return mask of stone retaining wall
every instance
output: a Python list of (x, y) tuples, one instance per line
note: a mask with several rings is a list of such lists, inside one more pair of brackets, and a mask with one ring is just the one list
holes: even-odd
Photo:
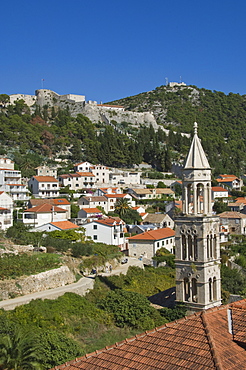
[(22, 295), (33, 293), (66, 285), (75, 282), (75, 275), (71, 272), (67, 266), (62, 266), (59, 268), (40, 273), (36, 275), (31, 275), (27, 277), (22, 277), (15, 279), (0, 281), (0, 299), (4, 300), (16, 297)]

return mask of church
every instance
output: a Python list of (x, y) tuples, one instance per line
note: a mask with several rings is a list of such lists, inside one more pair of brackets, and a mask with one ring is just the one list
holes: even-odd
[(183, 179), (182, 212), (176, 219), (176, 301), (184, 302), (191, 314), (186, 317), (142, 333), (106, 348), (91, 353), (62, 365), (56, 366), (55, 369), (74, 370), (82, 369), (97, 370), (153, 370), (157, 369), (174, 370), (187, 369), (206, 370), (235, 370), (246, 368), (246, 300), (241, 301), (226, 305), (221, 305), (220, 257), (219, 238), (219, 220), (212, 212), (211, 189), (211, 170), (197, 133), (197, 126), (195, 122), (193, 140), (183, 168)]

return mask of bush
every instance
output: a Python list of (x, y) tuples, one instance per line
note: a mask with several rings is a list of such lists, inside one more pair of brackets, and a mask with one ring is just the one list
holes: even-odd
[(112, 314), (116, 325), (120, 327), (128, 326), (142, 330), (146, 330), (152, 328), (157, 325), (164, 323), (159, 314), (154, 308), (150, 306), (150, 303), (147, 298), (140, 294), (117, 289), (117, 290), (112, 291), (100, 302), (99, 307), (108, 312)]

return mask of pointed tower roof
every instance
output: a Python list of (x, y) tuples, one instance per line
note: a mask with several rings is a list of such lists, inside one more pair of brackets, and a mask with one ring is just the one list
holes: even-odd
[(199, 138), (197, 134), (197, 124), (195, 121), (194, 126), (194, 135), (192, 143), (184, 166), (184, 169), (192, 168), (195, 169), (209, 169), (210, 167), (207, 158), (203, 149)]

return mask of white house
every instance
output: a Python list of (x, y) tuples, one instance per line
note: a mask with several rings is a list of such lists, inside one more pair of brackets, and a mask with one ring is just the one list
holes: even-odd
[(90, 167), (90, 171), (92, 172), (95, 177), (95, 180), (97, 184), (102, 184), (107, 183), (105, 184), (109, 183), (109, 180), (110, 172), (109, 168), (103, 165), (97, 164), (99, 165), (93, 165)]
[(101, 219), (103, 215), (102, 211), (97, 208), (82, 208), (78, 213), (78, 218), (84, 219), (87, 220), (94, 220)]
[(62, 208), (50, 205), (51, 204), (42, 204), (42, 205), (30, 208), (24, 211), (22, 215), (22, 223), (28, 226), (37, 227), (46, 224), (50, 222), (59, 221), (66, 221), (66, 210)]
[(57, 168), (53, 167), (49, 167), (45, 165), (41, 166), (35, 168), (36, 174), (38, 176), (52, 176), (56, 178), (57, 178)]
[(93, 173), (91, 172), (77, 172), (75, 173), (59, 175), (59, 182), (62, 187), (64, 187), (68, 186), (70, 190), (76, 190), (74, 191), (81, 189), (91, 188), (95, 187), (95, 177)]
[(108, 199), (104, 196), (82, 196), (77, 202), (77, 203), (80, 208), (80, 209), (89, 208), (94, 208), (101, 207), (104, 211), (104, 212), (108, 213)]
[(0, 158), (0, 191), (4, 191), (9, 193), (13, 200), (27, 200), (30, 198), (28, 194), (29, 194), (27, 187), (21, 182), (21, 171), (14, 170), (14, 162), (7, 158)]
[(118, 184), (125, 185), (135, 185), (140, 184), (140, 177), (141, 173), (139, 172), (130, 172), (124, 171), (118, 172), (118, 171), (110, 174), (109, 178), (110, 182), (114, 185)]
[(228, 191), (227, 189), (222, 187), (223, 186), (215, 186), (211, 188), (212, 192), (212, 200), (213, 200), (220, 198), (228, 198)]
[(51, 198), (59, 196), (59, 184), (58, 180), (51, 176), (34, 176), (28, 181), (28, 185), (31, 190), (32, 194), (36, 197), (47, 198), (45, 197)]
[(102, 196), (108, 194), (123, 194), (122, 190), (120, 189), (122, 188), (116, 187), (109, 187), (105, 188), (99, 188), (95, 191), (94, 195), (97, 196)]
[(13, 225), (13, 200), (11, 196), (6, 193), (2, 191), (1, 193), (0, 191), (0, 228), (1, 230), (5, 230)]
[(128, 252), (129, 256), (140, 258), (142, 257), (147, 258), (151, 258), (155, 256), (157, 250), (163, 247), (170, 251), (168, 252), (174, 253), (175, 241), (175, 231), (169, 228), (163, 228), (155, 230), (150, 230), (128, 238), (127, 237), (128, 245)]
[(243, 186), (243, 180), (238, 177), (234, 175), (230, 175), (224, 174), (223, 175), (219, 175), (217, 179), (216, 180), (221, 186), (229, 188), (240, 191), (242, 186)]
[(89, 162), (85, 161), (86, 162), (81, 162), (74, 165), (74, 171), (77, 172), (90, 172), (90, 170), (93, 165)]
[(125, 223), (120, 218), (114, 217), (110, 217), (108, 218), (99, 220), (95, 220), (82, 226), (85, 228), (87, 237), (91, 237), (92, 240), (96, 242), (101, 242), (110, 245), (114, 245), (119, 246), (120, 249), (123, 250), (125, 249), (125, 239), (124, 235)]
[(69, 201), (65, 198), (56, 198), (52, 199), (30, 199), (28, 203), (28, 208), (30, 208), (38, 206), (45, 204), (49, 204), (53, 206), (56, 206), (65, 210), (66, 210), (66, 219), (70, 219), (71, 217), (71, 205)]

